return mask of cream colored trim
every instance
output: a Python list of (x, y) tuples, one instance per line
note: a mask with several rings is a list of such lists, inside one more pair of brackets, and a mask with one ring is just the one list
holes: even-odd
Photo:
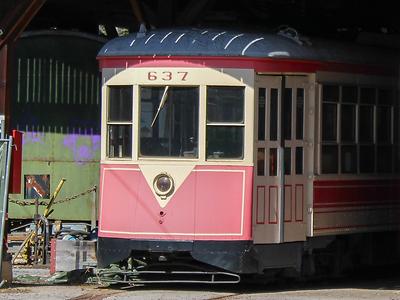
[(101, 128), (102, 131), (101, 136), (102, 140), (101, 147), (101, 156), (102, 160), (108, 159), (113, 160), (119, 161), (118, 160), (128, 161), (132, 159), (131, 157), (115, 157), (111, 158), (107, 157), (108, 139), (107, 125), (124, 125), (131, 126), (132, 130), (131, 147), (132, 157), (135, 157), (135, 149), (133, 148), (135, 136), (134, 126), (135, 126), (134, 118), (134, 114), (136, 110), (135, 103), (136, 96), (135, 95), (135, 87), (131, 85), (132, 91), (133, 102), (132, 109), (132, 121), (108, 121), (107, 112), (109, 100), (109, 89), (107, 85), (102, 85), (102, 103), (101, 107), (102, 111), (102, 124)]
[(207, 124), (207, 125), (214, 126), (228, 126), (239, 127), (243, 127), (245, 126), (244, 123), (237, 123), (221, 122), (210, 122), (208, 123)]
[(114, 170), (125, 171), (129, 170), (130, 171), (140, 171), (140, 168), (105, 168), (103, 169), (104, 171), (109, 170)]
[[(166, 207), (169, 202), (173, 197), (185, 180), (191, 173), (195, 166), (194, 164), (190, 165), (168, 165), (150, 164), (144, 165), (140, 164), (139, 166), (142, 173), (147, 183), (160, 207), (162, 208)], [(154, 186), (153, 187), (154, 179), (162, 173), (168, 174), (172, 179), (174, 183), (174, 189), (172, 193), (166, 197), (162, 197), (156, 193)]]
[(101, 141), (102, 139), (101, 146), (101, 160), (105, 160), (106, 158), (107, 144), (107, 115), (106, 117), (107, 105), (108, 101), (107, 86), (103, 84), (102, 89), (101, 110), (101, 121), (102, 119), (101, 126)]
[(143, 165), (147, 164), (152, 165), (156, 164), (169, 165), (191, 165), (195, 164), (197, 166), (241, 166), (254, 167), (253, 161), (248, 163), (241, 160), (214, 160), (202, 161), (195, 159), (175, 159), (155, 158), (141, 159), (140, 161), (128, 160), (120, 158), (120, 159), (107, 160), (101, 161), (101, 165), (139, 165), (137, 164)]
[(314, 168), (315, 172), (314, 174), (318, 177), (321, 173), (321, 162), (322, 140), (322, 84), (318, 84), (316, 81), (316, 90), (317, 90), (315, 102), (316, 104), (315, 125), (316, 123), (315, 134), (316, 138), (315, 141), (315, 164)]
[(107, 122), (107, 124), (112, 125), (130, 125), (133, 123), (124, 121), (120, 122), (114, 121), (109, 121), (111, 122)]
[(307, 213), (305, 218), (307, 219), (307, 236), (313, 236), (314, 234), (313, 230), (314, 226), (313, 202), (314, 202), (313, 188), (313, 184), (315, 175), (315, 166), (316, 158), (317, 154), (315, 149), (318, 148), (317, 142), (318, 140), (316, 131), (318, 127), (316, 119), (318, 115), (318, 109), (317, 102), (319, 97), (318, 94), (318, 87), (316, 83), (316, 78), (315, 74), (310, 74), (309, 79), (309, 88), (308, 111), (305, 111), (305, 118), (308, 118), (307, 126), (304, 133), (307, 140), (307, 145), (305, 146), (311, 149), (308, 151), (308, 160), (307, 158), (308, 165), (304, 167), (307, 169), (307, 173), (305, 175), (307, 176), (306, 191), (305, 200), (306, 200), (305, 204), (307, 208)]
[(132, 159), (137, 159), (139, 154), (139, 142), (137, 138), (140, 129), (140, 125), (138, 121), (136, 121), (140, 119), (138, 117), (140, 113), (139, 94), (139, 88), (136, 84), (133, 87), (133, 112), (132, 116), (133, 120), (132, 131), (133, 129), (132, 136)]
[(252, 76), (252, 80), (251, 84), (248, 84), (245, 90), (245, 113), (244, 117), (245, 131), (244, 142), (245, 140), (244, 147), (244, 160), (250, 162), (254, 165), (254, 157), (253, 159), (254, 151), (254, 137), (255, 127), (254, 123), (255, 115), (255, 105), (256, 101), (255, 100), (256, 94), (254, 86), (255, 84), (254, 70), (251, 74)]
[(201, 160), (201, 162), (206, 161), (206, 148), (201, 145), (205, 145), (206, 141), (206, 98), (207, 92), (206, 87), (207, 86), (203, 85), (199, 87), (199, 95), (200, 99), (199, 106), (199, 126), (198, 131), (199, 129), (198, 136), (198, 157), (196, 164), (198, 164)]
[(150, 232), (132, 232), (116, 231), (100, 230), (100, 232), (105, 233), (119, 234), (134, 235), (149, 235), (168, 236), (174, 235), (177, 236), (241, 236), (242, 234), (221, 233), (217, 234), (197, 233), (170, 233)]
[(192, 86), (211, 85), (216, 86), (220, 85), (233, 86), (243, 86), (251, 82), (251, 78), (249, 78), (250, 72), (253, 73), (253, 70), (247, 69), (201, 68), (169, 67), (159, 68), (155, 67), (149, 68), (128, 68), (111, 77), (104, 85), (138, 85), (159, 86), (163, 86), (167, 85), (172, 86)]

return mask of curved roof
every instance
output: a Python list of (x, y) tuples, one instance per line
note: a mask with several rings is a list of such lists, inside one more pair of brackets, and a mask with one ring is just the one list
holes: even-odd
[(302, 40), (296, 35), (280, 33), (276, 34), (256, 33), (250, 33), (235, 31), (188, 29), (176, 29), (166, 30), (162, 29), (149, 31), (143, 34), (137, 33), (114, 39), (105, 44), (98, 54), (99, 57), (138, 56), (182, 56), (245, 57), (268, 58), (278, 58), (325, 61), (346, 63), (369, 64), (388, 64), (393, 63), (393, 59), (398, 59), (393, 51), (373, 47), (347, 43), (341, 43), (333, 41), (313, 40)]

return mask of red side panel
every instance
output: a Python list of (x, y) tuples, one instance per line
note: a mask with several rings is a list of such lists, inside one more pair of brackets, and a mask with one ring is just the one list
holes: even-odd
[(328, 208), (351, 207), (358, 207), (382, 205), (400, 205), (400, 181), (395, 179), (371, 179), (369, 180), (322, 180), (314, 182), (314, 208)]
[(398, 229), (400, 224), (399, 220), (400, 204), (400, 181), (397, 179), (374, 179), (349, 180), (324, 180), (314, 181), (314, 222), (313, 226), (314, 234), (320, 235), (324, 234), (361, 232)]
[(12, 132), (13, 142), (12, 152), (10, 180), (9, 193), (13, 194), (17, 194), (21, 193), (21, 185), (22, 163), (22, 141), (23, 133), (14, 129)]

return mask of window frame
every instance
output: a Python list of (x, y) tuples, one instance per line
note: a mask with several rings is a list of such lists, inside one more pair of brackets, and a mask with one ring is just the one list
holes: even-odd
[[(375, 148), (375, 172), (379, 174), (391, 174), (395, 171), (394, 164), (394, 151), (396, 151), (396, 146), (394, 142), (394, 110), (396, 106), (395, 96), (396, 92), (391, 89), (380, 87), (379, 86), (376, 90), (377, 99), (375, 111)], [(388, 126), (390, 131), (389, 134), (388, 139), (382, 141), (379, 135), (378, 126), (381, 124), (378, 119), (378, 109), (385, 108), (389, 110), (388, 114), (390, 118)], [(381, 165), (380, 164), (382, 161), (379, 155), (381, 151), (384, 147), (388, 149), (390, 153), (389, 170), (380, 170)], [(381, 103), (380, 94), (381, 96), (381, 91), (389, 91), (389, 95), (392, 99), (389, 100), (389, 103)]]
[[(135, 107), (134, 102), (135, 96), (134, 85), (130, 84), (122, 84), (120, 85), (107, 85), (106, 88), (105, 114), (105, 141), (106, 139), (105, 148), (105, 158), (108, 160), (124, 160), (122, 161), (132, 160), (134, 157), (134, 147), (133, 147), (135, 135), (134, 136), (134, 131)], [(131, 112), (131, 121), (110, 121), (109, 114), (110, 116), (110, 101), (111, 99), (110, 92), (112, 88), (117, 88), (120, 87), (131, 87), (131, 99), (132, 103)], [(130, 156), (120, 157), (110, 156), (110, 144), (109, 127), (110, 125), (125, 126), (130, 127), (130, 148), (131, 146), (130, 152)]]
[[(206, 111), (204, 123), (205, 123), (204, 127), (205, 137), (204, 149), (205, 153), (205, 161), (244, 161), (246, 158), (246, 97), (246, 91), (247, 87), (239, 85), (208, 85), (203, 86), (205, 87), (205, 107)], [(242, 90), (243, 94), (243, 107), (242, 105), (243, 113), (243, 120), (239, 122), (208, 122), (208, 88), (236, 88)], [(209, 127), (238, 127), (242, 128), (243, 139), (242, 140), (242, 157), (238, 158), (226, 157), (228, 158), (220, 157), (208, 157), (207, 153), (208, 137), (207, 131)]]
[[(383, 175), (390, 175), (400, 171), (400, 167), (398, 171), (394, 165), (396, 161), (395, 150), (399, 146), (395, 138), (396, 131), (395, 127), (396, 117), (395, 110), (399, 108), (399, 104), (397, 100), (398, 92), (394, 86), (383, 86), (370, 84), (368, 85), (352, 83), (345, 83), (319, 82), (319, 127), (318, 174), (324, 176), (360, 176)], [(337, 103), (336, 122), (336, 139), (331, 141), (323, 140), (323, 130), (324, 122), (323, 117), (324, 113), (323, 111), (324, 103)], [(342, 107), (350, 105), (354, 106), (355, 112), (355, 137), (354, 141), (342, 141)], [(378, 128), (377, 111), (379, 107), (390, 107), (390, 121), (389, 119), (390, 135), (388, 141), (380, 141), (378, 135)], [(323, 158), (322, 150), (324, 146), (337, 146), (337, 172), (333, 173), (323, 172), (322, 166)], [(367, 109), (372, 110), (372, 139), (367, 141), (360, 141), (361, 119), (361, 111), (362, 107), (370, 107)], [(342, 147), (355, 147), (356, 163), (355, 172), (344, 172), (343, 167), (344, 157)], [(361, 171), (361, 148), (368, 148), (373, 149), (373, 171)], [(391, 168), (387, 171), (380, 171), (378, 165), (379, 154), (378, 149), (385, 147), (390, 148), (390, 161)], [(323, 96), (323, 89), (325, 85), (328, 86), (337, 86), (339, 89), (338, 101), (324, 101)], [(343, 87), (357, 87), (357, 101), (343, 101)], [(378, 95), (380, 90), (389, 90), (389, 93), (383, 93), (391, 96), (390, 103), (379, 103)], [(362, 95), (366, 96), (362, 89), (369, 93), (373, 93), (373, 97), (368, 97), (363, 102)], [(387, 161), (384, 165), (390, 165)]]
[[(197, 161), (201, 159), (201, 131), (203, 130), (201, 127), (202, 123), (200, 119), (201, 117), (201, 91), (202, 85), (172, 85), (142, 84), (137, 84), (137, 96), (138, 100), (137, 109), (137, 114), (136, 116), (138, 124), (138, 128), (134, 131), (137, 137), (136, 145), (137, 143), (136, 155), (137, 155), (136, 159), (145, 161), (148, 160), (171, 160), (184, 161), (188, 160), (193, 161)], [(141, 93), (141, 88), (164, 88), (169, 85), (169, 88), (197, 88), (198, 93), (197, 114), (198, 121), (197, 124), (197, 142), (198, 148), (196, 157), (162, 156), (158, 156), (142, 155), (140, 147), (141, 145), (140, 125), (141, 121), (142, 104)]]
[[(320, 151), (319, 160), (319, 174), (323, 175), (327, 175), (338, 174), (340, 171), (340, 160), (339, 155), (340, 149), (339, 145), (340, 135), (340, 107), (339, 103), (340, 99), (340, 88), (337, 84), (329, 83), (322, 83), (320, 86), (320, 115), (319, 119), (320, 137), (320, 146), (319, 153)], [(327, 104), (331, 106), (335, 106), (336, 110), (336, 114), (335, 129), (334, 127), (335, 132), (335, 136), (333, 139), (325, 140), (323, 138), (324, 127), (324, 123), (323, 112), (324, 104)], [(325, 173), (323, 170), (323, 147), (332, 147), (337, 146), (337, 173)], [(338, 88), (337, 100), (333, 100), (330, 98), (326, 101), (324, 101), (324, 86), (330, 86), (328, 87), (337, 86)]]

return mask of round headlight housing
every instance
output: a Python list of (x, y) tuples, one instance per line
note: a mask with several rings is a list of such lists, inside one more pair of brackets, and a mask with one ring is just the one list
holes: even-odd
[(162, 197), (166, 197), (171, 194), (172, 194), (174, 187), (174, 183), (172, 177), (165, 173), (162, 173), (158, 175), (154, 178), (153, 185), (156, 194)]

